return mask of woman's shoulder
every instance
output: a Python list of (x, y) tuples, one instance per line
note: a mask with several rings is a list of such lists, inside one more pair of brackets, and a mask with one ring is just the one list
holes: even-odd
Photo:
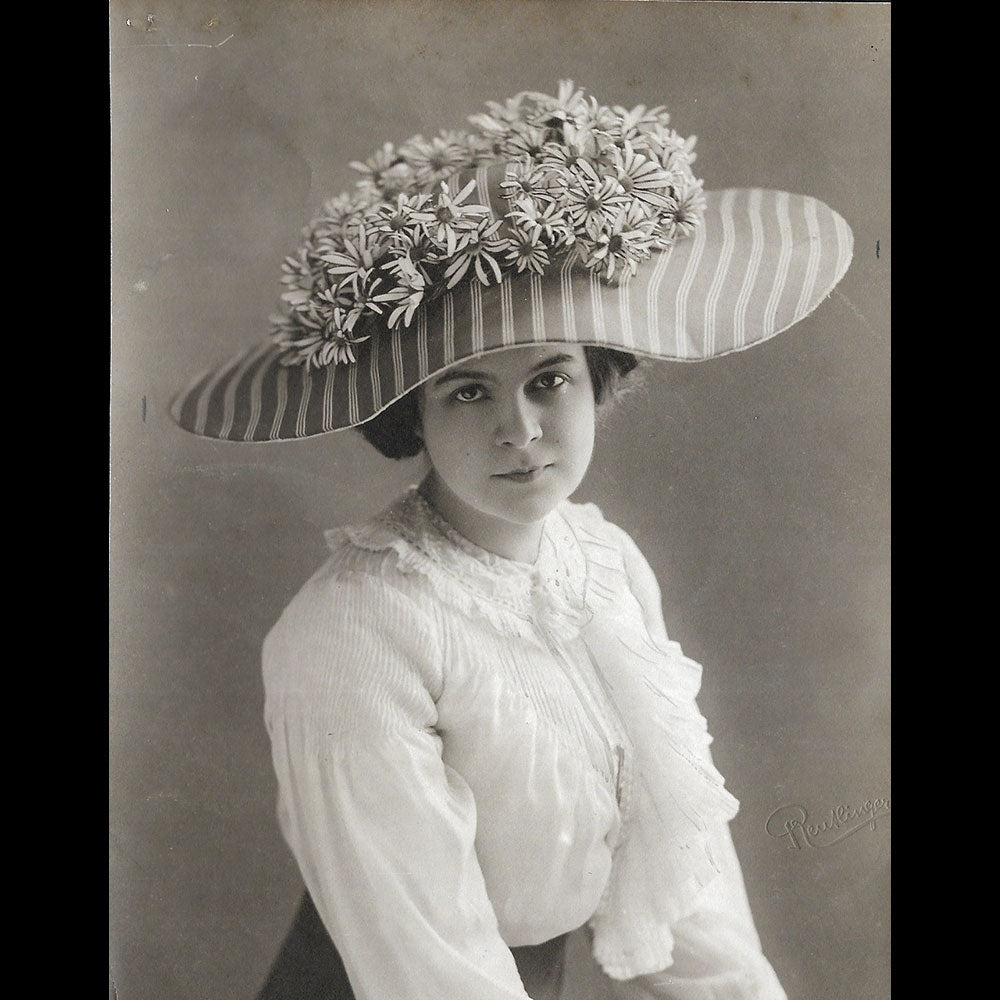
[(383, 702), (387, 691), (400, 686), (437, 692), (441, 684), (439, 647), (441, 639), (429, 595), (417, 576), (403, 572), (392, 548), (366, 547), (351, 540), (364, 525), (335, 529), (325, 533), (329, 550), (323, 563), (296, 592), (268, 632), (263, 645), (264, 680), (269, 702), (275, 704), (291, 692), (298, 699), (356, 707)]
[(594, 542), (609, 546), (620, 552), (623, 557), (632, 558), (633, 554), (638, 552), (638, 548), (629, 533), (616, 523), (607, 518), (599, 505), (593, 502), (574, 502), (566, 500), (560, 505), (559, 512), (564, 520), (581, 540)]
[(616, 580), (622, 580), (638, 601), (651, 627), (659, 631), (661, 612), (661, 592), (655, 573), (631, 534), (616, 523), (607, 519), (599, 506), (593, 503), (573, 503), (566, 501), (560, 507), (560, 514), (587, 555), (588, 574), (602, 584), (604, 590), (615, 590)]
[(396, 503), (368, 520), (325, 530), (326, 557), (290, 601), (282, 617), (304, 617), (316, 620), (344, 619), (348, 621), (360, 621), (386, 614), (390, 607), (408, 608), (410, 616), (425, 617), (422, 607), (426, 597), (418, 576), (412, 573), (408, 564), (413, 558), (412, 545), (396, 522)]

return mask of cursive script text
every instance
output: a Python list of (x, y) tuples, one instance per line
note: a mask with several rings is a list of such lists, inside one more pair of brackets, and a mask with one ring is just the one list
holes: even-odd
[(837, 806), (828, 810), (817, 820), (810, 819), (806, 809), (799, 805), (782, 806), (772, 812), (766, 821), (765, 828), (768, 834), (778, 839), (787, 839), (794, 849), (828, 847), (865, 828), (876, 830), (878, 817), (883, 816), (890, 811), (889, 798), (869, 798), (859, 806)]

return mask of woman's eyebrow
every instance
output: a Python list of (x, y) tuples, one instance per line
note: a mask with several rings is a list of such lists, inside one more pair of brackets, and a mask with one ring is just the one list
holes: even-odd
[(454, 369), (444, 373), (433, 382), (434, 386), (437, 387), (452, 381), (471, 379), (482, 381), (490, 380), (491, 376), (487, 373), (468, 369)]
[[(489, 373), (465, 368), (459, 368), (445, 372), (432, 383), (437, 387), (452, 381), (471, 379), (482, 381), (490, 381), (493, 377)], [(576, 360), (575, 356), (564, 353), (560, 353), (551, 356), (532, 366), (528, 373), (534, 373), (550, 366), (571, 362)]]
[(563, 364), (577, 360), (574, 356), (566, 353), (560, 353), (547, 358), (530, 368), (532, 373), (554, 365)]

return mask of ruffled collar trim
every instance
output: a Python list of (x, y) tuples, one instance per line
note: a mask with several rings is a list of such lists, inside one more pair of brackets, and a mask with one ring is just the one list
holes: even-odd
[(466, 610), (474, 610), (488, 618), (501, 632), (526, 637), (537, 635), (536, 624), (563, 638), (575, 634), (591, 618), (587, 606), (588, 562), (562, 504), (544, 520), (538, 555), (533, 563), (516, 561), (484, 549), (461, 534), (412, 485), (400, 499), (372, 521), (326, 532), (328, 544), (334, 549), (345, 537), (354, 545), (368, 551), (393, 551), (403, 572), (418, 572), (430, 580), (441, 598)]

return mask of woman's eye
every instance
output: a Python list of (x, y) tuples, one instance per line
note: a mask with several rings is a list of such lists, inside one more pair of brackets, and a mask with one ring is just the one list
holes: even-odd
[(456, 390), (452, 397), (459, 402), (472, 402), (482, 398), (484, 391), (482, 386), (476, 385), (469, 385)]
[(555, 389), (567, 382), (568, 380), (566, 376), (560, 373), (554, 372), (547, 372), (540, 375), (536, 381), (539, 386), (544, 389)]

